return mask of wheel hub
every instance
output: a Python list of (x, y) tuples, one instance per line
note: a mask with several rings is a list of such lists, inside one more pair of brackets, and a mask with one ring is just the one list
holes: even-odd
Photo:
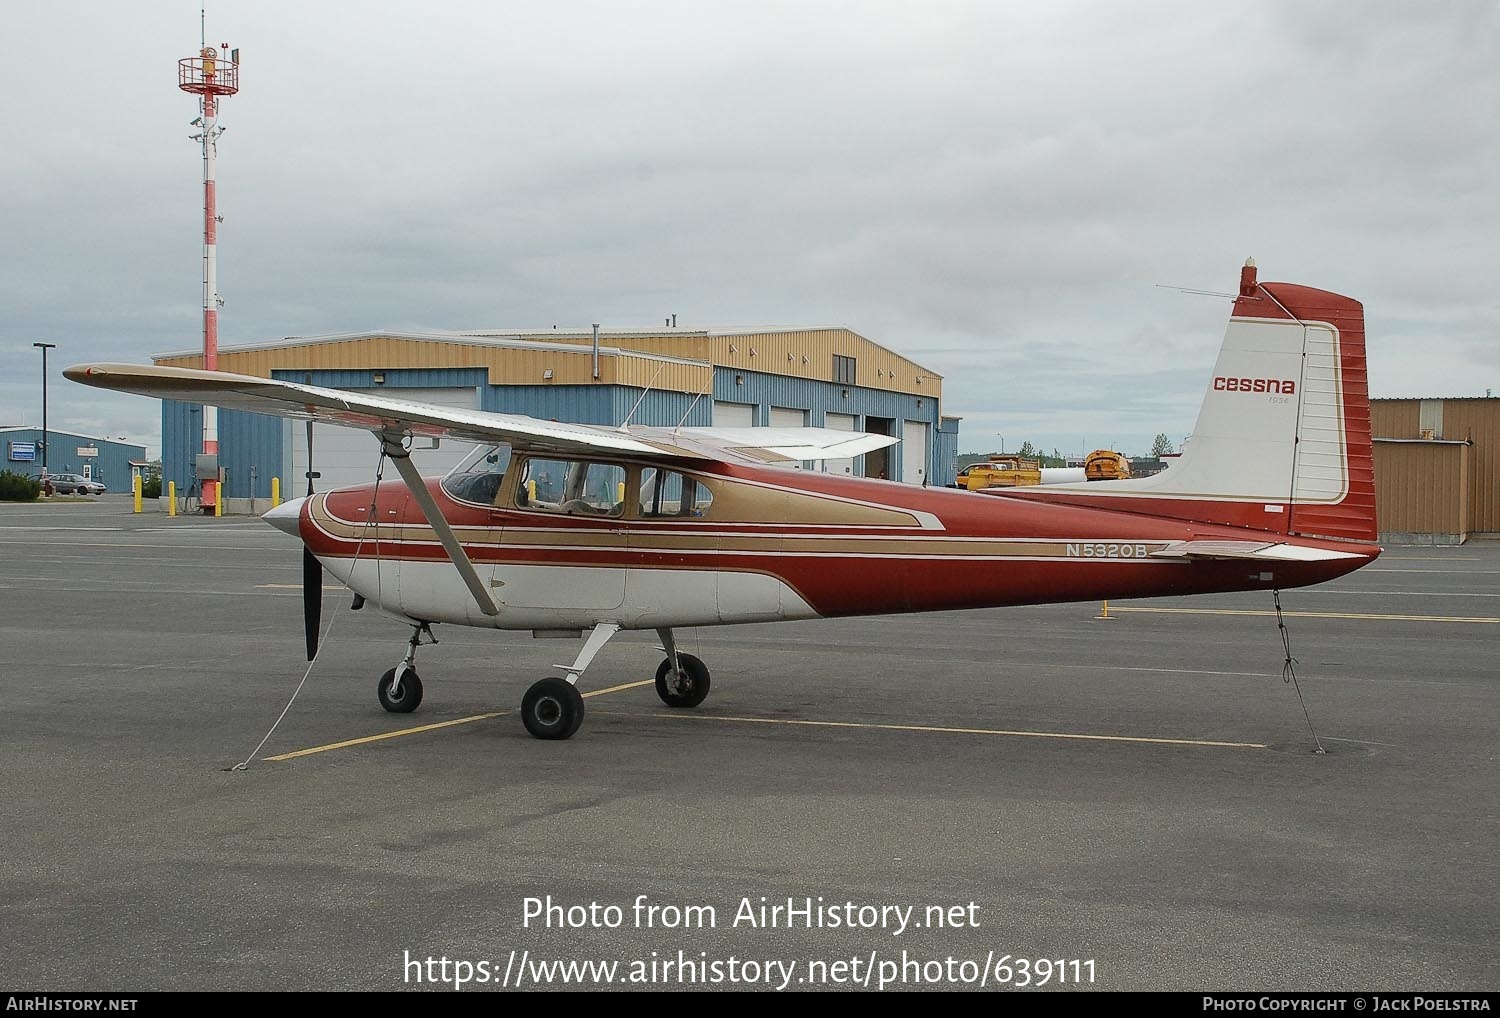
[(561, 704), (554, 698), (547, 697), (539, 700), (535, 705), (534, 714), (538, 721), (547, 726), (556, 725), (562, 714)]

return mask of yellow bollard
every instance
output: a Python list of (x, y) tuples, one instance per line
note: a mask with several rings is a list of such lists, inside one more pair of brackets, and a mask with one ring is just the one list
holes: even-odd
[(168, 496), (169, 500), (168, 509), (168, 517), (175, 517), (177, 514), (177, 506), (175, 481), (168, 481)]
[(273, 477), (271, 480), (271, 493), (272, 507), (275, 508), (281, 504), (280, 491), (280, 484), (279, 477)]
[(1113, 617), (1109, 615), (1108, 602), (1109, 601), (1105, 600), (1102, 602), (1101, 613), (1093, 617), (1098, 620), (1113, 620)]
[(134, 513), (139, 514), (143, 512), (142, 480), (141, 475), (138, 473), (133, 476), (133, 482), (132, 486), (133, 490)]
[(223, 516), (224, 494), (224, 482), (223, 471), (221, 468), (219, 478), (215, 487), (214, 517), (218, 518)]

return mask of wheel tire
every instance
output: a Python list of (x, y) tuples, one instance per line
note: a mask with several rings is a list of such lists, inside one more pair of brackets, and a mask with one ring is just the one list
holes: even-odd
[(584, 715), (584, 700), (574, 685), (559, 677), (546, 677), (533, 684), (523, 697), (521, 712), (523, 723), (530, 734), (537, 739), (558, 740), (570, 738), (580, 728)]
[(416, 670), (407, 668), (396, 687), (395, 696), (390, 692), (396, 669), (388, 669), (380, 678), (376, 689), (381, 706), (388, 712), (402, 714), (409, 713), (415, 710), (423, 698), (423, 687)]
[(699, 706), (707, 697), (710, 687), (710, 674), (703, 662), (695, 656), (680, 653), (677, 655), (682, 673), (671, 682), (671, 659), (664, 659), (656, 672), (655, 685), (659, 698), (670, 708), (691, 708)]

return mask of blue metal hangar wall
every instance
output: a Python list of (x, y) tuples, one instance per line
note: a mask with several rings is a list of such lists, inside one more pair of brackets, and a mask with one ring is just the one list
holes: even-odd
[[(797, 329), (601, 331), (596, 364), (591, 331), (493, 331), (445, 333), (378, 332), (310, 337), (219, 350), (220, 370), (434, 403), (576, 423), (619, 425), (629, 416), (631, 423), (658, 426), (811, 426), (890, 434), (903, 440), (899, 445), (860, 458), (804, 465), (810, 469), (942, 486), (954, 480), (959, 418), (941, 415), (942, 376), (843, 327)], [(245, 512), (267, 508), (272, 477), (280, 477), (283, 499), (303, 493), (307, 466), (306, 424), (223, 410), (219, 416), (220, 465), (226, 470), (226, 510)], [(313, 429), (313, 452), (319, 489), (369, 482), (378, 464), (377, 443), (367, 432), (320, 425)], [(201, 406), (165, 400), (163, 407), (163, 480), (176, 482), (179, 495), (195, 492), (193, 463), (203, 435)], [(414, 451), (414, 460), (425, 475), (445, 472), (472, 447), (445, 442), (439, 449)], [(201, 352), (156, 356), (159, 366), (201, 367)]]

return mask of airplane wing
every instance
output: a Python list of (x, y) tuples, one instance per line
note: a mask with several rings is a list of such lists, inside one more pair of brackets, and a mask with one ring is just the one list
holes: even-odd
[(1153, 558), (1224, 559), (1260, 561), (1321, 561), (1365, 557), (1357, 554), (1285, 543), (1223, 540), (1196, 540), (1173, 543), (1151, 554)]
[(308, 420), (390, 434), (445, 438), (473, 442), (502, 442), (523, 450), (562, 454), (610, 453), (683, 459), (717, 459), (726, 454), (763, 462), (847, 458), (895, 443), (895, 438), (819, 428), (679, 429), (639, 428), (628, 430), (544, 421), (524, 416), (436, 406), (382, 395), (369, 395), (252, 376), (196, 369), (104, 363), (73, 366), (63, 372), (70, 380), (95, 387), (250, 412)]
[(665, 439), (679, 443), (688, 441), (717, 449), (735, 451), (757, 459), (816, 460), (852, 458), (893, 444), (899, 440), (889, 436), (819, 428), (683, 428), (663, 434)]

